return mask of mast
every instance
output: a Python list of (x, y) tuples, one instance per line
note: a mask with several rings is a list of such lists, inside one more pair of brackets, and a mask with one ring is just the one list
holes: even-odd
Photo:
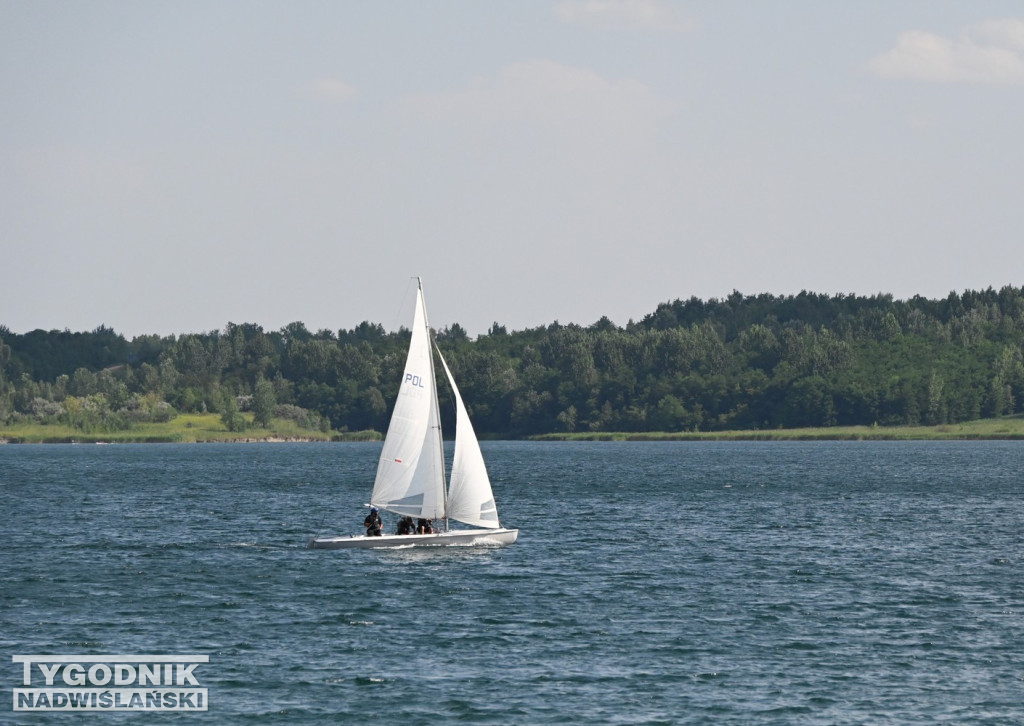
[(438, 444), (440, 448), (439, 464), (441, 468), (442, 498), (445, 523), (445, 531), (448, 531), (447, 501), (448, 489), (447, 477), (445, 469), (445, 457), (443, 435), (441, 428), (440, 409), (434, 362), (433, 350), (436, 344), (433, 339), (427, 313), (421, 278), (417, 276), (418, 289), (422, 304), (424, 321), (428, 343), (430, 379), (433, 383), (433, 413), (436, 419), (431, 425), (435, 426), (438, 432)]

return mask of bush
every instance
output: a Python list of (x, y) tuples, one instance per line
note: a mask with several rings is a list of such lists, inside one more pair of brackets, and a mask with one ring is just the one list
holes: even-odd
[(238, 400), (235, 396), (228, 394), (224, 394), (222, 407), (221, 420), (226, 429), (231, 432), (242, 432), (246, 430), (248, 423), (243, 414), (239, 411)]
[(322, 420), (320, 415), (315, 412), (309, 410), (292, 404), (280, 404), (275, 407), (273, 415), (277, 418), (293, 421), (301, 428), (310, 429), (322, 429)]
[(30, 404), (31, 414), (40, 422), (52, 423), (60, 416), (65, 415), (65, 409), (61, 404), (38, 397), (35, 397)]
[(133, 423), (141, 423), (145, 422), (162, 423), (168, 422), (177, 416), (177, 411), (167, 402), (162, 400), (154, 393), (143, 395), (133, 394), (128, 400), (123, 408), (119, 409), (117, 413)]

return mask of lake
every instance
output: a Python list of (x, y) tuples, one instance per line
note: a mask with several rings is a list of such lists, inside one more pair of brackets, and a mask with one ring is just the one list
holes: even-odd
[[(0, 509), (3, 513), (0, 567), (0, 633), (5, 691), (22, 685), (22, 664), (10, 661), (14, 654), (208, 654), (196, 673), (208, 693), (208, 712), (149, 714), (156, 722), (277, 723), (671, 724), (734, 723), (820, 724), (943, 723), (1006, 724), (1024, 722), (1024, 442), (690, 442), (572, 443), (483, 442), (502, 524), (521, 528), (519, 542), (509, 548), (376, 551), (312, 551), (304, 548), (310, 535), (359, 532), (381, 444), (0, 445)], [(0, 722), (78, 721), (82, 715), (14, 714), (10, 700), (0, 707)], [(107, 714), (96, 720), (141, 723), (138, 713)]]

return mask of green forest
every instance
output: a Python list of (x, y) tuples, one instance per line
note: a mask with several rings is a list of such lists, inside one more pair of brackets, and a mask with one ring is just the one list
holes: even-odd
[[(512, 332), (497, 323), (474, 340), (457, 323), (436, 332), (436, 341), (452, 368), (481, 437), (514, 438), (557, 432), (655, 432), (747, 430), (864, 425), (939, 425), (1024, 412), (1024, 287), (950, 293), (946, 298), (897, 300), (888, 295), (733, 295), (705, 301), (695, 298), (664, 303), (644, 318), (621, 327), (604, 318), (588, 326), (558, 324)], [(338, 432), (385, 430), (402, 373), (409, 331), (386, 332), (381, 325), (365, 322), (353, 329), (311, 331), (299, 321), (272, 332), (252, 323), (228, 324), (220, 331), (127, 339), (104, 325), (90, 332), (37, 330), (19, 335), (0, 325), (0, 423), (52, 424), (86, 432), (116, 431), (195, 412), (216, 412), (229, 430), (266, 426), (274, 419), (289, 419), (302, 428)]]

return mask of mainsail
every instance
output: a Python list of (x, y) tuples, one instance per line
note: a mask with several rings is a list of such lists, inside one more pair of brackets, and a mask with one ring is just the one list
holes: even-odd
[(392, 512), (417, 518), (438, 519), (445, 517), (444, 464), (434, 371), (422, 289), (418, 288), (410, 345), (401, 385), (379, 462), (370, 504)]
[(456, 435), (454, 456), (451, 473), (447, 508), (449, 517), (467, 524), (489, 528), (499, 528), (497, 512), (484, 460), (465, 405), (446, 362), (438, 349), (438, 354), (450, 385), (456, 402)]

